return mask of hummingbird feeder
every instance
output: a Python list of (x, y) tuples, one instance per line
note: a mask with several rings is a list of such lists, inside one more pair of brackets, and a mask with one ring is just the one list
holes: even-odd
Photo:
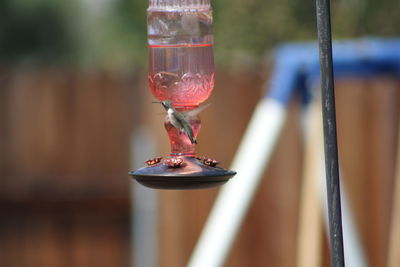
[(129, 173), (141, 184), (149, 187), (161, 189), (192, 189), (212, 187), (223, 184), (237, 173), (217, 166), (219, 161), (208, 158), (196, 156), (195, 151), (196, 140), (201, 124), (198, 113), (208, 105), (199, 106), (210, 96), (214, 86), (214, 66), (212, 20), (212, 9), (209, 0), (149, 0), (149, 4), (147, 20), (148, 26), (148, 50), (149, 54), (148, 75), (149, 86), (153, 95), (158, 99), (167, 112), (164, 124), (170, 140), (171, 150), (170, 156), (164, 159), (159, 157), (146, 161), (147, 166)]

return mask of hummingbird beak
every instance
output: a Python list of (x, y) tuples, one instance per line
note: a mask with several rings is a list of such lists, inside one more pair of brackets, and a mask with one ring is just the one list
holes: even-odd
[(165, 104), (164, 102), (160, 101), (152, 101), (152, 103), (156, 103), (161, 104), (167, 111), (168, 109), (168, 108)]

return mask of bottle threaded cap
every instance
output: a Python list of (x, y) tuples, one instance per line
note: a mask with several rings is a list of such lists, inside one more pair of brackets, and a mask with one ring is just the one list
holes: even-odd
[(183, 9), (190, 8), (206, 8), (210, 7), (210, 1), (212, 0), (149, 0), (149, 8), (152, 9), (163, 9), (180, 8), (178, 9), (185, 8)]

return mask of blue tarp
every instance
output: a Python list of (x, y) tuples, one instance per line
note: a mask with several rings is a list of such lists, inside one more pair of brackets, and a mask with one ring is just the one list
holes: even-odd
[[(266, 97), (275, 99), (286, 106), (295, 93), (300, 93), (305, 103), (310, 101), (312, 93), (310, 90), (316, 82), (319, 82), (319, 57), (318, 44), (313, 42), (311, 43), (295, 43), (285, 44), (277, 48), (274, 53), (275, 63), (274, 71), (269, 82)], [(338, 41), (333, 43), (333, 56), (334, 72), (335, 78), (352, 77), (365, 77), (381, 75), (385, 75), (400, 76), (400, 39), (391, 39), (368, 38), (364, 39), (347, 41)]]

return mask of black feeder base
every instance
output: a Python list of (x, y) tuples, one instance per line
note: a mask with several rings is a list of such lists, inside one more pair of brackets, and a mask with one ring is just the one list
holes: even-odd
[(165, 163), (167, 160), (156, 164), (138, 169), (138, 170), (129, 172), (129, 174), (141, 184), (147, 187), (158, 189), (199, 189), (219, 186), (225, 183), (237, 173), (230, 170), (226, 170), (220, 167), (207, 165), (201, 160), (197, 158), (187, 157), (182, 157), (183, 161), (181, 165), (172, 167)]

